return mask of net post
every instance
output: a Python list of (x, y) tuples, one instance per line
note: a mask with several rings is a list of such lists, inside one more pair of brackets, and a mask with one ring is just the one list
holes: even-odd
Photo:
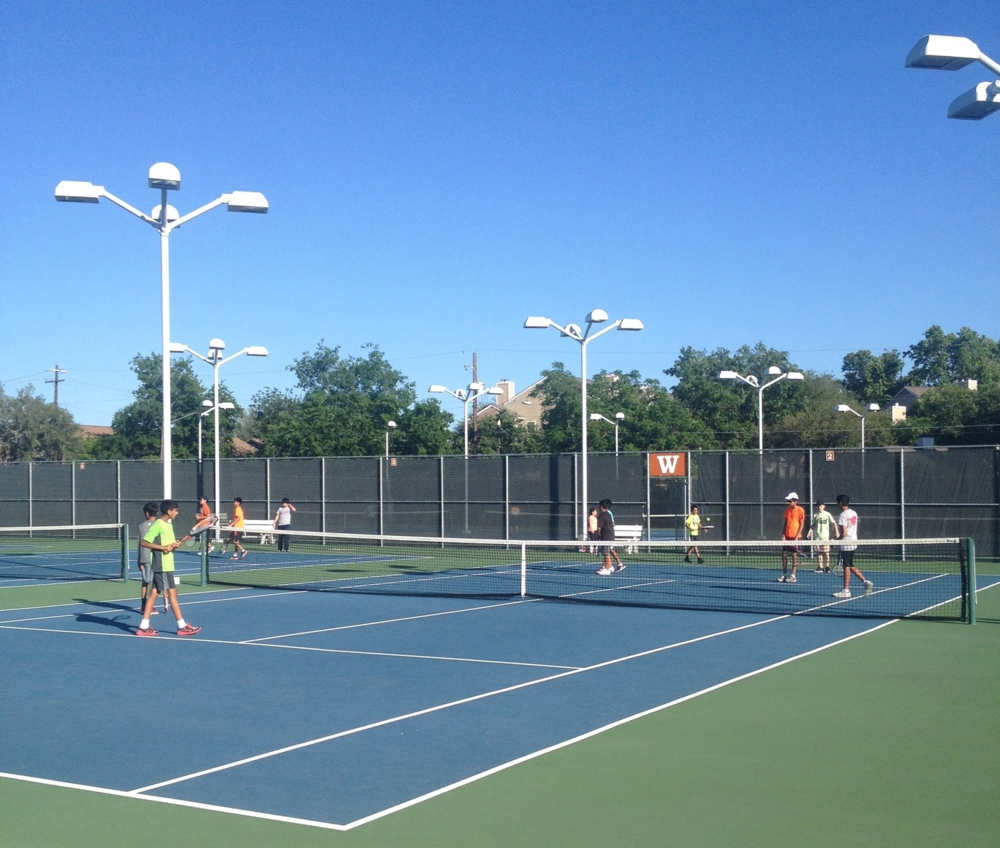
[(121, 554), (122, 558), (121, 569), (121, 578), (123, 582), (127, 584), (129, 580), (129, 563), (130, 553), (129, 524), (121, 524)]
[(208, 582), (208, 532), (200, 533), (200, 586), (205, 587)]
[(975, 550), (975, 541), (973, 537), (969, 537), (964, 540), (967, 576), (967, 586), (966, 590), (968, 595), (966, 620), (968, 624), (975, 625), (976, 621), (976, 612), (977, 590)]
[(526, 596), (526, 546), (522, 541), (521, 548), (521, 580), (520, 595), (522, 598)]

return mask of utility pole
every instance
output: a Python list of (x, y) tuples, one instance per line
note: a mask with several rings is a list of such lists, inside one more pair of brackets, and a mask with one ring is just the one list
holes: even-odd
[[(473, 418), (473, 431), (472, 450), (473, 454), (478, 454), (479, 447), (478, 432), (478, 393), (473, 397), (472, 406), (473, 410), (472, 414)], [(472, 383), (478, 383), (478, 352), (477, 350), (472, 353)]]
[(52, 383), (54, 386), (54, 404), (57, 408), (59, 404), (58, 393), (58, 387), (60, 382), (66, 382), (60, 379), (60, 374), (65, 374), (69, 371), (60, 368), (57, 362), (53, 369), (45, 369), (54, 373), (54, 379), (44, 381), (47, 383)]

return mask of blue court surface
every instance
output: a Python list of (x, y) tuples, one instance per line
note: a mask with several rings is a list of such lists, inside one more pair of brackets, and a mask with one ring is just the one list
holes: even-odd
[(3, 776), (346, 830), (531, 757), (888, 624), (871, 620), (583, 605), (531, 599), (500, 601), (248, 589), (182, 595), (184, 617), (204, 628), (197, 637), (177, 638), (172, 616), (160, 614), (151, 621), (162, 632), (158, 638), (136, 638), (137, 601), (88, 603), (0, 612), (0, 650), (5, 658), (0, 674), (0, 770)]

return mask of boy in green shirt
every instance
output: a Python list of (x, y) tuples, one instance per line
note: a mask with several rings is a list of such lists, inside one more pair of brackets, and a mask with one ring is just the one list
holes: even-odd
[(170, 607), (177, 620), (177, 636), (188, 636), (197, 634), (202, 628), (188, 624), (183, 619), (177, 599), (173, 552), (180, 546), (181, 542), (176, 539), (172, 523), (180, 510), (176, 501), (164, 500), (160, 505), (160, 518), (156, 520), (139, 541), (141, 546), (152, 551), (153, 581), (143, 611), (143, 619), (135, 635), (144, 636), (157, 636), (158, 632), (150, 628), (150, 618), (157, 594), (162, 591), (169, 601)]
[(817, 502), (816, 507), (817, 511), (813, 517), (811, 528), (808, 532), (806, 538), (825, 543), (816, 545), (815, 547), (817, 562), (815, 573), (830, 573), (830, 554), (831, 546), (828, 544), (831, 538), (837, 538), (836, 519), (826, 510), (825, 503)]

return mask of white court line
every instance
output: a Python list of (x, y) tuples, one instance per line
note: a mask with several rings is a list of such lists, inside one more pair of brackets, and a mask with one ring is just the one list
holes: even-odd
[(650, 581), (639, 583), (624, 584), (592, 590), (564, 594), (557, 596), (557, 599), (569, 598), (614, 591), (619, 591), (650, 586), (663, 585), (670, 583), (677, 582), (674, 578), (665, 580)]
[(788, 618), (783, 615), (666, 645), (584, 667), (494, 690), (392, 717), (263, 753), (135, 789), (132, 793), (143, 793), (234, 768), (355, 734), (503, 694), (579, 674), (592, 671), (730, 634)]
[(381, 620), (297, 632), (253, 639), (245, 640), (238, 644), (251, 644), (306, 635), (325, 633), (410, 621), (484, 610), (533, 602), (542, 599), (530, 598), (460, 609)]
[[(77, 606), (82, 606), (94, 602), (82, 601), (72, 601), (62, 603), (0, 609), (0, 615), (9, 612), (16, 612)], [(226, 587), (202, 592), (185, 592), (185, 596), (196, 596), (209, 595), (217, 593), (250, 592), (254, 591), (253, 587)], [(98, 601), (98, 603), (121, 603), (134, 602), (139, 599), (134, 595), (127, 598), (116, 598)], [(91, 584), (101, 581), (75, 581)], [(64, 582), (58, 585), (69, 585)], [(4, 588), (1, 584), (0, 588)]]
[(146, 801), (279, 822), (295, 824), (335, 831), (349, 831), (508, 769), (624, 725), (774, 669), (879, 630), (898, 621), (894, 619), (879, 624), (869, 629), (719, 683), (663, 704), (615, 721), (575, 737), (504, 763), (391, 807), (346, 824), (339, 824), (286, 816), (147, 794), (140, 790), (125, 791), (1, 772), (0, 778)]
[[(912, 587), (933, 580), (957, 575), (939, 574), (933, 576), (910, 582), (873, 591), (871, 594), (864, 593), (847, 598), (840, 599), (795, 612), (793, 615), (804, 615), (815, 611), (870, 598), (876, 595), (888, 592)], [(946, 601), (933, 606), (939, 606), (951, 601)], [(920, 614), (918, 613), (910, 613), (909, 615)]]

